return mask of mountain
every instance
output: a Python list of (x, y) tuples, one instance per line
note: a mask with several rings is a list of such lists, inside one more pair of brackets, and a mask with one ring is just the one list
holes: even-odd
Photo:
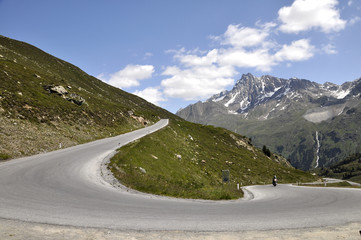
[[(248, 138), (225, 129), (191, 123), (136, 96), (109, 85), (87, 74), (76, 66), (50, 55), (35, 47), (23, 42), (0, 36), (0, 161), (46, 152), (127, 132), (156, 122), (163, 117), (169, 119), (169, 125), (156, 133), (136, 141), (120, 149), (111, 161), (110, 167), (113, 173), (123, 184), (141, 191), (171, 196), (214, 199), (226, 199), (242, 197), (242, 192), (237, 190), (236, 183), (247, 184), (262, 184), (268, 182), (275, 173), (281, 182), (310, 181), (316, 179), (312, 175), (293, 168), (286, 159), (275, 154), (267, 155), (251, 144)], [(230, 175), (229, 185), (222, 182), (222, 170), (228, 170)]]
[(266, 144), (272, 150), (288, 158), (293, 166), (306, 170), (331, 164), (337, 162), (351, 154), (361, 151), (361, 127), (359, 123), (361, 116), (361, 79), (339, 85), (327, 82), (322, 84), (303, 79), (294, 78), (288, 79), (279, 78), (267, 75), (256, 77), (251, 74), (244, 74), (231, 90), (216, 94), (204, 102), (198, 102), (178, 111), (177, 115), (189, 121), (223, 127), (238, 133), (251, 137), (254, 144), (259, 147)]

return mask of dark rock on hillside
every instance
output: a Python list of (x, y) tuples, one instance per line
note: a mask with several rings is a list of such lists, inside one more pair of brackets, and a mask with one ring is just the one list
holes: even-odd
[(84, 98), (83, 98), (79, 95), (74, 93), (70, 93), (66, 98), (66, 100), (67, 100), (76, 104), (80, 106), (84, 104), (86, 104), (86, 102)]

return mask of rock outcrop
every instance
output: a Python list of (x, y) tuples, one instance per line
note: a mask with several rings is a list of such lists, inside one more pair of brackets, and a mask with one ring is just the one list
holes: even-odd
[(79, 95), (75, 93), (69, 93), (63, 86), (59, 85), (47, 85), (43, 87), (45, 90), (52, 94), (56, 94), (67, 100), (80, 106), (86, 103), (85, 99)]

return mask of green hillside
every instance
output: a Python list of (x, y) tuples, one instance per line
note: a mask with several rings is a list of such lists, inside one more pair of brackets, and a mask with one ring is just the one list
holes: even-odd
[(319, 174), (325, 177), (329, 177), (341, 179), (348, 180), (356, 182), (361, 183), (361, 155), (360, 153), (356, 153), (351, 155), (338, 163), (333, 165), (332, 166), (319, 169)]
[[(242, 196), (242, 192), (237, 191), (237, 182), (241, 186), (259, 184), (271, 184), (273, 175), (277, 175), (280, 184), (300, 181), (305, 182), (316, 179), (308, 173), (289, 167), (289, 163), (282, 157), (273, 154), (270, 158), (265, 155), (263, 151), (252, 146), (249, 139), (231, 132), (223, 128), (218, 128), (187, 122), (183, 120), (172, 120), (169, 126), (162, 130), (124, 147), (119, 150), (119, 154), (112, 159), (110, 167), (114, 174), (120, 181), (128, 186), (141, 191), (158, 194), (178, 197), (212, 199), (234, 199)], [(222, 183), (222, 170), (229, 170), (229, 183)]]
[[(0, 160), (15, 158), (58, 149), (127, 132), (154, 123), (163, 118), (170, 119), (170, 125), (162, 130), (126, 146), (112, 159), (110, 167), (117, 178), (126, 185), (142, 191), (179, 197), (214, 199), (227, 199), (240, 197), (243, 192), (235, 190), (237, 182), (244, 185), (269, 183), (272, 176), (276, 174), (281, 182), (310, 181), (314, 179), (313, 175), (292, 168), (284, 158), (274, 155), (268, 157), (260, 150), (252, 146), (249, 139), (224, 129), (211, 127), (190, 123), (138, 97), (111, 86), (87, 74), (78, 68), (64, 61), (50, 55), (31, 45), (0, 36)], [(230, 182), (224, 185), (221, 175), (222, 170), (230, 170)]]
[[(99, 80), (87, 74), (78, 68), (64, 61), (54, 57), (28, 44), (0, 36), (0, 124), (1, 134), (0, 157), (5, 158), (14, 158), (52, 150), (122, 133), (156, 122), (161, 118), (174, 118), (175, 116), (164, 110), (138, 97), (106, 84)], [(60, 94), (51, 90), (57, 88), (65, 90), (67, 94)]]

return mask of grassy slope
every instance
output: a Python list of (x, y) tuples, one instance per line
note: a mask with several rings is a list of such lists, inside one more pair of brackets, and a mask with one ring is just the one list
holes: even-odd
[[(116, 177), (127, 186), (146, 192), (177, 197), (212, 199), (232, 199), (240, 197), (242, 193), (237, 190), (237, 182), (242, 185), (263, 184), (271, 183), (273, 175), (277, 175), (280, 183), (315, 180), (310, 174), (276, 163), (277, 159), (273, 155), (273, 160), (265, 156), (262, 151), (250, 145), (248, 139), (224, 129), (190, 123), (182, 120), (175, 121), (173, 120), (168, 127), (152, 135), (130, 144), (120, 149), (118, 154), (111, 161), (110, 168)], [(222, 184), (222, 170), (230, 170), (230, 183)]]
[[(160, 118), (169, 118), (174, 116), (168, 112), (138, 97), (106, 84), (99, 80), (87, 74), (78, 68), (64, 61), (54, 57), (28, 44), (0, 36), (0, 152), (1, 158), (14, 158), (57, 149), (61, 146), (65, 147), (129, 131), (133, 129), (142, 127), (141, 123), (129, 115), (128, 111), (132, 111), (136, 117), (142, 117), (151, 123), (156, 121)], [(79, 106), (64, 99), (60, 96), (48, 93), (43, 87), (50, 84), (63, 86), (71, 93), (77, 94), (86, 100), (86, 104)]]

